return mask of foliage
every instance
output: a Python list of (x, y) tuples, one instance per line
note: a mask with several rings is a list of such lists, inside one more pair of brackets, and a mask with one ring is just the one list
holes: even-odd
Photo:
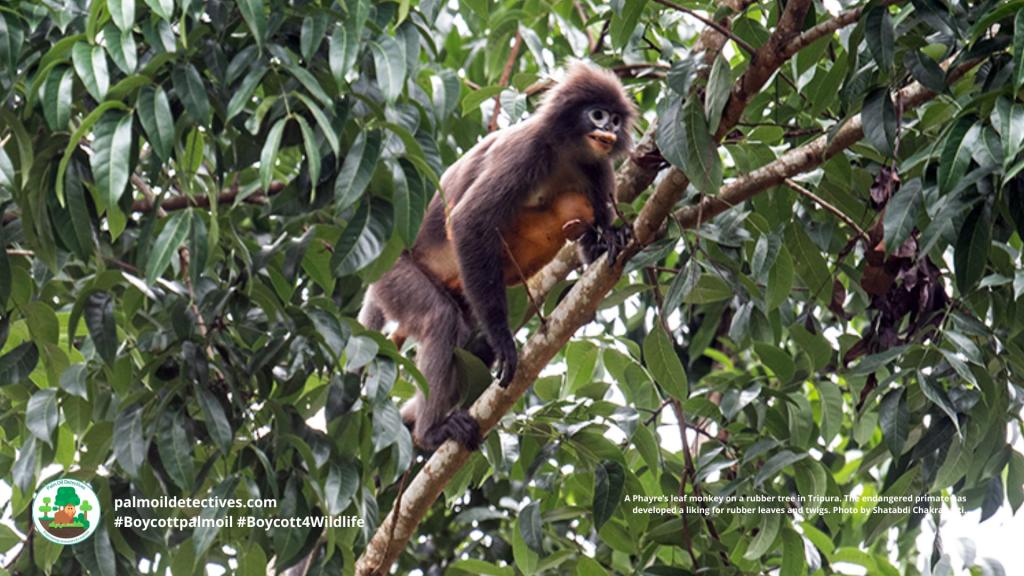
[[(703, 25), (666, 1), (492, 1), (70, 0), (0, 6), (0, 339), (0, 478), (14, 490), (1, 514), (15, 519), (19, 535), (0, 525), (0, 553), (10, 550), (15, 573), (201, 572), (211, 564), (249, 575), (289, 566), (316, 549), (313, 573), (347, 572), (395, 499), (405, 470), (420, 465), (396, 407), (423, 379), (393, 343), (354, 321), (364, 289), (411, 243), (442, 171), (484, 134), (497, 107), (502, 125), (519, 121), (569, 57), (588, 57), (622, 75), (660, 150), (625, 161), (677, 167), (693, 182), (682, 202), (690, 204), (861, 114), (866, 138), (785, 187), (779, 183), (692, 231), (670, 224), (661, 238), (637, 255), (595, 319), (450, 484), (398, 562), (398, 573), (609, 573), (805, 573), (849, 561), (874, 574), (911, 574), (944, 560), (941, 545), (922, 559), (915, 542), (925, 515), (868, 513), (683, 515), (635, 513), (623, 500), (635, 496), (906, 496), (956, 494), (986, 519), (1007, 502), (1016, 511), (1024, 501), (1024, 455), (1012, 448), (1009, 430), (1020, 432), (1024, 365), (1024, 272), (1020, 266), (1024, 220), (1024, 15), (1019, 2), (873, 2), (845, 28), (802, 47), (747, 104), (738, 123), (719, 135), (741, 76), (753, 68), (747, 47), (764, 46), (784, 14), (782, 3), (686, 4), (730, 25), (734, 40), (708, 65), (690, 50)], [(367, 528), (117, 529), (106, 512), (89, 545), (62, 548), (28, 535), (33, 491), (42, 481), (65, 473), (90, 482), (108, 511), (113, 498), (175, 496), (274, 498), (277, 509), (204, 509), (203, 515), (359, 515)], [(940, 94), (922, 106), (905, 106), (895, 91), (913, 80)], [(539, 330), (521, 287), (511, 295), (513, 318)], [(799, 29), (806, 30), (835, 16), (812, 4)], [(618, 207), (631, 220), (652, 194), (645, 191)], [(468, 381), (485, 382), (479, 362), (460, 354)], [(940, 63), (975, 65), (954, 83)], [(196, 510), (160, 509), (127, 513), (193, 516)], [(547, 295), (544, 311), (554, 308), (571, 279)], [(679, 429), (693, 428), (681, 449)]]

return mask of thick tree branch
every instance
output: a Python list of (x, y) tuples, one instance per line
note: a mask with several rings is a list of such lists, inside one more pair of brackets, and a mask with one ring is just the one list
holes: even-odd
[[(838, 30), (855, 22), (859, 19), (866, 5), (847, 10), (804, 31), (786, 43), (782, 51), (784, 58), (789, 58), (807, 46), (823, 37), (833, 34)], [(901, 0), (883, 0), (880, 6), (888, 6), (903, 1)]]
[[(863, 138), (862, 114), (857, 114), (830, 136), (824, 135), (808, 143), (788, 151), (774, 161), (742, 176), (722, 187), (718, 196), (705, 198), (697, 204), (685, 207), (675, 213), (676, 220), (682, 227), (693, 227), (741, 203), (766, 189), (782, 184), (786, 179), (812, 169)], [(908, 110), (934, 98), (935, 94), (915, 81), (900, 91), (899, 97), (904, 104), (904, 109)], [(976, 60), (962, 64), (947, 74), (948, 82), (955, 82), (980, 62)]]
[(715, 140), (720, 141), (739, 121), (750, 99), (757, 94), (788, 57), (784, 51), (785, 45), (799, 34), (808, 10), (812, 4), (811, 0), (791, 0), (786, 5), (777, 25), (771, 36), (757, 51), (752, 57), (748, 68), (734, 87), (722, 115)]

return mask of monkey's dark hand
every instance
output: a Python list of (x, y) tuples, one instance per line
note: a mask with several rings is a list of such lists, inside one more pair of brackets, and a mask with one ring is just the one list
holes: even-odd
[(511, 334), (509, 333), (493, 346), (496, 359), (497, 377), (502, 388), (507, 388), (515, 374), (518, 362), (518, 354), (514, 340)]
[(608, 254), (608, 260), (610, 265), (614, 265), (618, 257), (633, 238), (633, 231), (630, 225), (601, 230), (601, 242)]

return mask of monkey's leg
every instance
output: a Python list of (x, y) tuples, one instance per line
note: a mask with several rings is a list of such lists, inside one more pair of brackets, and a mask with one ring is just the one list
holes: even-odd
[(454, 307), (443, 312), (439, 310), (432, 311), (432, 329), (418, 338), (417, 366), (430, 384), (430, 396), (424, 399), (419, 392), (415, 400), (418, 407), (413, 433), (415, 441), (425, 448), (432, 450), (449, 438), (455, 439), (470, 450), (479, 449), (480, 431), (478, 423), (464, 410), (450, 411), (460, 400), (455, 363), (454, 348), (465, 346), (471, 332), (462, 318), (461, 311)]
[(477, 449), (480, 442), (479, 424), (464, 410), (452, 411), (460, 399), (455, 365), (454, 348), (466, 346), (471, 331), (464, 312), (454, 298), (404, 255), (374, 286), (374, 295), (387, 317), (399, 323), (398, 334), (411, 336), (417, 343), (416, 365), (428, 382), (430, 393), (428, 398), (420, 393), (401, 409), (403, 421), (412, 426), (415, 443), (426, 449), (432, 450), (451, 437), (473, 451)]

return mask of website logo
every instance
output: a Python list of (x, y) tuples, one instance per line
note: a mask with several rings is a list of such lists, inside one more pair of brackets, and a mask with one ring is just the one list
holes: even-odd
[(37, 491), (33, 504), (33, 519), (37, 533), (50, 541), (60, 544), (75, 544), (89, 538), (100, 523), (101, 515), (99, 500), (96, 494), (88, 484), (71, 478), (63, 478), (48, 483)]

